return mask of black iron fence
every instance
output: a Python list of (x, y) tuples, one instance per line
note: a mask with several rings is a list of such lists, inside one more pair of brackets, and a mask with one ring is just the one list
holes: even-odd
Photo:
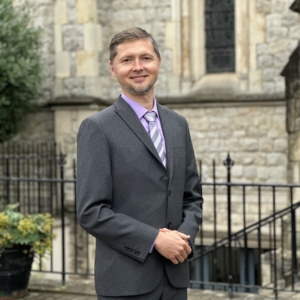
[(7, 144), (0, 144), (0, 173), (2, 177), (10, 178), (10, 180), (4, 180), (0, 182), (0, 195), (4, 199), (0, 204), (0, 210), (5, 203), (14, 202), (19, 202), (22, 212), (32, 213), (37, 211), (42, 212), (48, 212), (57, 213), (59, 208), (59, 199), (58, 190), (53, 180), (59, 176), (58, 163), (57, 164), (59, 150), (56, 144), (40, 143), (42, 144), (26, 143), (21, 144), (13, 143)]
[[(300, 185), (284, 184), (232, 183), (231, 176), (233, 162), (229, 156), (224, 162), (227, 173), (227, 180), (223, 182), (216, 182), (216, 164), (212, 163), (212, 182), (201, 182), (205, 201), (204, 206), (204, 219), (196, 241), (196, 250), (190, 264), (191, 288), (227, 290), (231, 296), (235, 292), (246, 292), (257, 293), (262, 289), (272, 292), (277, 298), (280, 291), (287, 291), (300, 292), (297, 288), (299, 265), (297, 250), (300, 243), (298, 237), (297, 224), (300, 202)], [(88, 277), (94, 275), (94, 268), (93, 264), (95, 247), (95, 240), (79, 226), (76, 217), (75, 197), (76, 181), (76, 163), (66, 165), (66, 157), (57, 151), (49, 151), (44, 156), (38, 153), (24, 154), (2, 154), (2, 164), (0, 168), (0, 193), (4, 198), (1, 205), (2, 209), (6, 203), (21, 202), (21, 209), (25, 212), (42, 212), (47, 211), (53, 214), (56, 219), (54, 227), (57, 237), (53, 245), (53, 251), (48, 260), (36, 261), (32, 270), (43, 273), (47, 276), (58, 276), (64, 285), (69, 276), (79, 276)], [(202, 169), (200, 160), (200, 178), (202, 178)], [(70, 178), (66, 177), (65, 173), (72, 174)]]
[(191, 267), (191, 286), (195, 288), (227, 290), (231, 296), (235, 292), (242, 292), (259, 293), (261, 289), (269, 290), (277, 298), (280, 291), (288, 291), (300, 292), (300, 287), (297, 288), (299, 265), (296, 249), (300, 246), (297, 231), (297, 217), (299, 213), (300, 199), (300, 185), (290, 184), (231, 183), (231, 169), (234, 164), (229, 155), (223, 164), (227, 169), (227, 182), (216, 182), (215, 165), (213, 161), (213, 182), (202, 182), (203, 192), (205, 201), (204, 210), (204, 221), (199, 233), (199, 244), (190, 263)]

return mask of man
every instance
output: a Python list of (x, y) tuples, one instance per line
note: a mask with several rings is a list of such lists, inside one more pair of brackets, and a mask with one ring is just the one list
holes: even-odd
[(112, 75), (118, 80), (122, 90), (122, 94), (113, 105), (83, 121), (78, 134), (77, 210), (81, 226), (96, 238), (95, 280), (98, 299), (169, 300), (187, 300), (187, 289), (189, 282), (188, 258), (192, 255), (195, 237), (202, 219), (201, 211), (202, 201), (199, 179), (187, 123), (185, 119), (169, 109), (158, 104), (154, 96), (154, 85), (157, 79), (161, 63), (158, 47), (152, 36), (141, 28), (131, 28), (114, 35), (110, 45), (110, 67)]

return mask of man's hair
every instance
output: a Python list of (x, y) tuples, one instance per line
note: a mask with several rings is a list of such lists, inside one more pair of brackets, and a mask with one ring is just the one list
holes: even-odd
[(117, 46), (125, 42), (133, 41), (142, 39), (146, 39), (150, 40), (153, 46), (154, 51), (158, 57), (160, 59), (161, 59), (160, 54), (157, 43), (156, 42), (150, 33), (143, 29), (138, 27), (134, 27), (127, 29), (118, 33), (112, 38), (109, 49), (110, 51), (110, 61), (113, 62), (113, 60), (117, 54)]

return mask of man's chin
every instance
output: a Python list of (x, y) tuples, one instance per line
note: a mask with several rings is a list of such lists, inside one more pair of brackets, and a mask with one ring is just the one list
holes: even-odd
[(151, 86), (149, 86), (145, 88), (139, 88), (129, 87), (125, 87), (125, 91), (126, 90), (130, 93), (134, 95), (145, 95), (149, 94), (152, 90), (153, 87)]

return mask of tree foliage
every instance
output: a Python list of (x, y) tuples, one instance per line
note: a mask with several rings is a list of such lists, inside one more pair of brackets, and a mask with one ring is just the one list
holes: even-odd
[(40, 44), (40, 31), (30, 26), (30, 19), (28, 13), (25, 9), (17, 9), (13, 7), (12, 0), (0, 0), (0, 143), (8, 139), (17, 132), (24, 117), (32, 108), (40, 96), (40, 89), (42, 73), (41, 57), (39, 52)]

